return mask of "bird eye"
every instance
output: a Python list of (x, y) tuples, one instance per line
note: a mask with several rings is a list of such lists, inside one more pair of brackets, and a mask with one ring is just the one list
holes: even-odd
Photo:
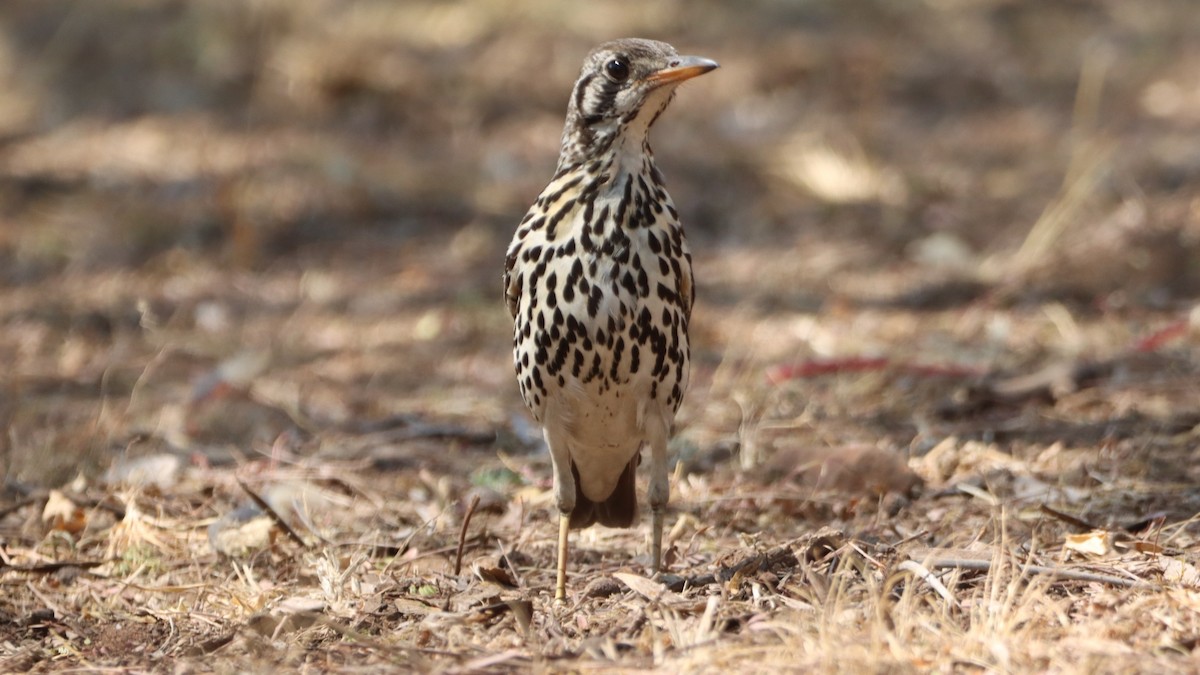
[(605, 63), (605, 70), (608, 76), (616, 82), (623, 82), (628, 79), (630, 73), (628, 60), (623, 57), (617, 57)]

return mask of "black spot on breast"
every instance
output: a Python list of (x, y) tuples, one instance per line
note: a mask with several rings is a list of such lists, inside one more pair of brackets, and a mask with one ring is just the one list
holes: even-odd
[(584, 384), (593, 381), (596, 377), (600, 376), (602, 365), (602, 361), (600, 356), (598, 353), (593, 355), (593, 360), (591, 366), (591, 368), (587, 374), (583, 379)]
[(653, 347), (655, 354), (655, 364), (652, 370), (652, 375), (657, 378), (662, 376), (666, 373), (664, 364), (666, 355), (665, 338), (661, 340), (655, 340)]
[(586, 219), (584, 231), (586, 233), (590, 226), (597, 234), (602, 234), (605, 228), (605, 223), (607, 222), (609, 213), (609, 207), (607, 204), (602, 207), (599, 213), (595, 219)]
[(603, 294), (598, 286), (594, 286), (589, 296), (587, 309), (590, 317), (595, 318), (598, 313)]
[(614, 258), (620, 265), (628, 264), (630, 257), (630, 249), (628, 240), (627, 239), (623, 242), (617, 242), (616, 252)]
[(630, 271), (626, 271), (621, 280), (621, 286), (631, 295), (638, 295), (638, 288), (633, 276)]
[(625, 223), (626, 211), (632, 200), (632, 194), (633, 184), (632, 175), (627, 175), (623, 195), (618, 204), (615, 221), (619, 227)]
[(651, 193), (650, 189), (645, 180), (644, 174), (638, 174), (638, 182), (639, 194), (644, 195), (648, 195)]
[(662, 253), (662, 245), (658, 238), (654, 232), (649, 232), (647, 235), (647, 242), (650, 249), (653, 253), (657, 255)]
[(569, 344), (565, 341), (559, 341), (555, 353), (554, 357), (547, 367), (551, 374), (559, 373), (564, 365), (570, 350)]
[(613, 350), (609, 376), (614, 381), (618, 381), (619, 368), (624, 348), (624, 340), (619, 337)]
[(671, 228), (671, 238), (673, 249), (676, 253), (677, 256), (681, 250), (682, 244), (682, 229), (678, 227)]
[(597, 195), (594, 183), (580, 196), (580, 201), (583, 205), (582, 219), (585, 226), (592, 221), (594, 211), (595, 199)]
[(640, 363), (640, 350), (637, 344), (633, 344), (630, 350), (630, 374), (636, 374), (638, 371)]
[[(678, 304), (678, 293), (664, 284), (660, 282), (657, 285), (657, 292), (658, 298), (670, 304)], [(664, 307), (664, 316), (666, 315), (666, 311)]]
[(580, 259), (576, 258), (573, 262), (565, 282), (565, 286), (574, 286), (583, 275), (583, 265)]
[(553, 192), (548, 195), (544, 195), (545, 204), (551, 204), (557, 202), (567, 191), (571, 190), (580, 184), (584, 178), (583, 174), (579, 174), (561, 185)]
[(639, 342), (644, 344), (646, 340), (650, 337), (653, 331), (652, 318), (648, 307), (643, 307), (636, 324), (639, 328)]
[(564, 207), (557, 210), (547, 222), (547, 231), (545, 236), (549, 239), (553, 240), (556, 236), (556, 230), (557, 226), (574, 207), (574, 199), (569, 199)]

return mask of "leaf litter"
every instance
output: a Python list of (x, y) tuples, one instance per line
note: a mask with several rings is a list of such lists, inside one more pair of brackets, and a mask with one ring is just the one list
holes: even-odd
[[(539, 0), (525, 14), (486, 0), (462, 6), (259, 3), (252, 15), (218, 3), (183, 14), (79, 13), (37, 62), (60, 87), (13, 100), (52, 101), (56, 122), (1, 104), (0, 355), (13, 366), (0, 382), (5, 484), (0, 516), (0, 671), (127, 670), (221, 671), (398, 669), (447, 672), (548, 670), (1194, 672), (1200, 645), (1198, 259), (1194, 82), (1194, 14), (1158, 1), (1135, 13), (1120, 4), (1001, 2), (843, 5), (705, 10), (719, 33), (691, 28), (676, 44), (719, 49), (729, 75), (710, 91), (693, 90), (657, 139), (696, 252), (695, 374), (677, 429), (665, 574), (650, 577), (645, 528), (575, 533), (567, 604), (551, 601), (556, 518), (546, 457), (512, 387), (506, 321), (496, 290), (497, 253), (553, 156), (570, 71), (546, 53), (575, 54), (588, 39), (552, 23)], [(117, 48), (143, 20), (208, 51), (187, 56), (209, 79), (196, 84), (174, 68)], [(10, 16), (32, 36), (59, 10), (50, 4)], [(183, 115), (157, 107), (180, 91), (212, 108)], [(113, 121), (92, 114), (108, 89), (124, 91)], [(627, 21), (597, 4), (584, 18), (607, 31)], [(671, 32), (663, 15), (630, 20), (642, 31)], [(136, 73), (155, 74), (155, 87), (117, 88)], [(246, 128), (243, 103), (262, 124)]]

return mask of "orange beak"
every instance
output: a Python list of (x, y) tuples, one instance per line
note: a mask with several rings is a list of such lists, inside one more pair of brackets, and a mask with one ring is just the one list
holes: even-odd
[(683, 81), (706, 73), (718, 68), (719, 64), (712, 60), (706, 58), (694, 56), (681, 56), (671, 60), (668, 67), (655, 72), (647, 77), (646, 81), (654, 86), (659, 86)]

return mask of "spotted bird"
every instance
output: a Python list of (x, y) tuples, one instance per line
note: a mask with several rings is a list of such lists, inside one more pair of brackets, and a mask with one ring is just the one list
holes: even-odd
[(669, 44), (645, 39), (621, 39), (600, 45), (587, 56), (570, 97), (557, 168), (552, 179), (520, 223), (507, 252), (504, 276), (505, 300), (514, 320), (514, 360), (521, 396), (543, 429), (552, 460), (554, 492), (560, 515), (555, 598), (564, 601), (569, 530), (599, 524), (614, 527), (631, 527), (637, 515), (635, 476), (643, 444), (650, 449), (649, 503), (652, 514), (652, 558), (655, 572), (660, 569), (663, 513), (669, 499), (667, 447), (672, 425), (690, 378), (688, 329), (694, 297), (691, 257), (675, 206), (665, 189), (648, 142), (648, 131), (669, 104), (679, 83), (719, 67), (710, 59), (679, 55)]

